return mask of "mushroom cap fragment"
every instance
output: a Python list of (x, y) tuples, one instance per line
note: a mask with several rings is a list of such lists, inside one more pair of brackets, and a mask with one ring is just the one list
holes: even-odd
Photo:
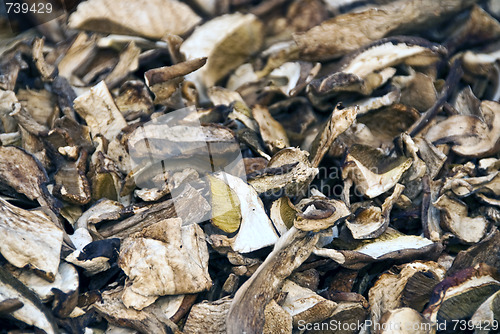
[[(69, 17), (69, 26), (73, 29), (82, 29), (106, 33), (132, 35), (155, 39), (160, 39), (168, 34), (182, 35), (199, 23), (201, 19), (184, 3), (174, 0), (140, 0), (126, 3), (116, 0), (91, 0), (79, 4), (75, 12)], [(165, 19), (165, 17), (170, 17), (170, 19)]]

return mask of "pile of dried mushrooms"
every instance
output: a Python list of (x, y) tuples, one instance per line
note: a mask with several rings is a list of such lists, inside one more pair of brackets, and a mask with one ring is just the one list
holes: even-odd
[[(21, 32), (16, 29), (17, 22), (0, 15), (0, 333), (229, 333), (494, 333), (500, 329), (500, 5), (497, 0), (218, 0), (88, 0), (50, 21)], [(42, 14), (30, 14), (32, 20), (43, 20)]]

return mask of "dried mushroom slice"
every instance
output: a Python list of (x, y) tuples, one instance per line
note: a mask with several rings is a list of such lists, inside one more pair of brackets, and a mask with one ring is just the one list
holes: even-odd
[(118, 264), (127, 276), (129, 281), (125, 288), (122, 299), (126, 306), (141, 309), (151, 304), (158, 296), (200, 292), (209, 289), (212, 283), (208, 270), (208, 251), (203, 231), (196, 223), (183, 227), (181, 218), (174, 218), (161, 221), (148, 227), (124, 240), (120, 250)]
[(120, 246), (120, 240), (116, 238), (108, 238), (108, 239), (92, 241), (89, 243), (78, 249), (66, 256), (65, 260), (85, 270), (86, 275), (91, 276), (109, 269), (116, 262)]
[(84, 118), (93, 136), (100, 134), (110, 141), (114, 139), (116, 136), (127, 124), (125, 120), (116, 105), (107, 87), (106, 83), (102, 81), (98, 84), (92, 87), (88, 92), (77, 97), (74, 101), (74, 106), (75, 110), (80, 116)]
[[(70, 15), (69, 22), (69, 27), (73, 29), (81, 29), (107, 33), (140, 36), (153, 39), (160, 39), (168, 34), (181, 35), (187, 32), (200, 22), (201, 18), (192, 11), (189, 6), (181, 2), (174, 0), (162, 0), (144, 1), (146, 0), (135, 1), (127, 4), (113, 0), (92, 0), (80, 4), (75, 12)], [(166, 17), (173, 18), (168, 20), (163, 19)]]
[(423, 237), (412, 235), (405, 235), (391, 228), (387, 228), (385, 232), (377, 238), (359, 241), (357, 242), (353, 239), (345, 244), (341, 243), (337, 246), (338, 241), (334, 240), (330, 247), (333, 246), (337, 253), (341, 253), (345, 259), (341, 266), (351, 269), (360, 269), (370, 263), (390, 259), (397, 261), (437, 257), (442, 249), (441, 243), (435, 243), (428, 239)]
[(367, 208), (361, 208), (355, 215), (354, 219), (346, 222), (346, 226), (350, 231), (354, 239), (367, 239), (379, 237), (385, 231), (389, 224), (391, 211), (393, 206), (396, 202), (404, 189), (404, 186), (398, 183), (394, 188), (393, 193), (385, 199), (381, 207), (371, 205)]
[(478, 243), (484, 236), (486, 234), (489, 223), (485, 217), (481, 216), (473, 217), (469, 217), (467, 205), (463, 202), (446, 194), (442, 194), (433, 204), (435, 207), (441, 210), (441, 214), (442, 220), (441, 225), (452, 233), (463, 242), (468, 243)]
[(220, 16), (209, 21), (196, 29), (182, 44), (179, 51), (184, 54), (187, 60), (191, 60), (197, 58), (208, 57), (207, 65), (187, 77), (196, 83), (201, 87), (210, 87), (244, 62), (248, 56), (260, 49), (263, 38), (263, 24), (252, 14), (233, 13)]
[(297, 214), (297, 210), (288, 197), (282, 197), (275, 201), (274, 201), (270, 209), (270, 217), (274, 225), (280, 236), (286, 233), (293, 225)]
[(445, 269), (435, 262), (430, 261), (428, 262), (417, 261), (411, 263), (405, 264), (392, 269), (388, 272), (381, 275), (369, 291), (368, 298), (370, 302), (371, 320), (375, 323), (383, 322), (382, 318), (386, 312), (395, 310), (402, 307), (408, 307), (420, 312), (428, 302), (436, 285), (445, 278)]
[(492, 101), (482, 101), (481, 106), (485, 119), (485, 122), (474, 116), (460, 115), (452, 116), (430, 128), (425, 137), (430, 141), (434, 143), (451, 143), (453, 151), (461, 156), (472, 157), (482, 157), (497, 153), (500, 148), (500, 103)]
[(174, 65), (151, 69), (145, 72), (144, 75), (146, 84), (155, 95), (155, 104), (159, 104), (166, 103), (169, 98), (178, 90), (182, 83), (185, 75), (197, 70), (205, 65), (207, 61), (207, 57), (201, 57), (178, 63)]
[[(234, 231), (239, 228), (238, 234), (229, 240), (234, 251), (244, 253), (251, 252), (272, 245), (279, 239), (271, 221), (265, 212), (264, 207), (256, 191), (249, 185), (239, 178), (223, 172), (219, 172), (210, 177), (211, 182), (212, 194), (214, 190), (225, 197), (225, 199), (220, 198), (220, 196), (212, 197), (212, 211), (213, 217), (212, 224), (228, 232)], [(214, 216), (217, 212), (218, 216)]]
[[(448, 0), (439, 4), (429, 0), (423, 2), (418, 0), (406, 1), (400, 0), (381, 5), (376, 8), (370, 8), (360, 11), (339, 15), (303, 33), (295, 33), (293, 37), (302, 58), (314, 60), (327, 60), (336, 58), (395, 32), (406, 31), (424, 27), (428, 28), (429, 24), (435, 24), (439, 22), (436, 18), (442, 20), (456, 13), (473, 4), (475, 0), (462, 0), (458, 1)], [(348, 35), (349, 40), (345, 41)]]
[(21, 307), (14, 306), (9, 313), (9, 316), (22, 322), (29, 326), (33, 326), (43, 331), (48, 334), (53, 334), (60, 333), (55, 319), (49, 309), (45, 307), (34, 293), (29, 290), (26, 286), (14, 277), (4, 268), (0, 266), (0, 304), (9, 301), (16, 300)]
[(495, 330), (492, 325), (496, 322), (500, 321), (500, 291), (498, 291), (493, 294), (479, 306), (474, 314), (471, 318), (471, 322), (475, 327), (479, 328), (483, 327), (487, 324), (491, 324), (492, 330)]
[(304, 231), (316, 231), (316, 232), (330, 228), (337, 224), (351, 214), (344, 202), (332, 199), (328, 199), (323, 197), (311, 197), (306, 199), (301, 200), (296, 206), (298, 212), (297, 213), (293, 224), (298, 229)]
[(37, 200), (43, 206), (47, 206), (52, 209), (55, 209), (55, 201), (48, 191), (46, 184), (49, 180), (45, 170), (37, 159), (32, 155), (19, 148), (12, 146), (0, 146), (0, 183), (13, 189), (17, 192), (23, 194), (31, 200)]
[(62, 59), (58, 62), (57, 67), (59, 76), (63, 77), (73, 84), (79, 84), (80, 81), (74, 74), (77, 70), (89, 64), (93, 60), (97, 53), (97, 49), (96, 42), (97, 36), (89, 36), (82, 32), (77, 35), (70, 47), (64, 55)]
[(234, 298), (226, 320), (227, 334), (237, 334), (243, 331), (252, 332), (260, 332), (264, 329), (265, 315), (262, 305), (267, 305), (279, 291), (287, 277), (308, 258), (319, 239), (319, 234), (313, 234), (300, 231), (292, 227), (286, 234), (282, 236), (264, 262), (250, 278), (237, 291)]
[(104, 80), (109, 88), (113, 88), (122, 83), (127, 76), (137, 70), (139, 66), (139, 57), (141, 49), (132, 41), (126, 47), (120, 54), (118, 62)]
[(273, 299), (266, 306), (264, 310), (264, 324), (262, 332), (267, 334), (276, 333), (291, 333), (293, 328), (292, 323), (292, 316), (288, 313)]
[(477, 308), (493, 294), (500, 290), (500, 283), (495, 269), (483, 264), (479, 264), (472, 268), (468, 268), (458, 272), (453, 275), (448, 277), (436, 286), (428, 306), (423, 314), (428, 320), (439, 323), (445, 321), (450, 322), (454, 320), (468, 319), (476, 312)]
[(18, 101), (16, 96), (14, 92), (9, 90), (0, 90), (0, 119), (2, 127), (3, 132), (8, 133), (15, 132), (17, 129), (17, 123), (12, 115), (11, 117), (10, 114), (13, 110), (12, 105)]
[(123, 287), (119, 287), (112, 290), (108, 290), (103, 292), (99, 301), (92, 304), (91, 308), (104, 317), (108, 322), (117, 326), (131, 328), (135, 329), (141, 333), (157, 333), (161, 334), (174, 333), (178, 333), (178, 328), (165, 314), (161, 308), (156, 303), (140, 311), (125, 306), (121, 299), (123, 292)]
[(285, 293), (286, 297), (282, 305), (283, 309), (291, 315), (293, 320), (293, 324), (296, 328), (301, 323), (310, 323), (319, 322), (329, 318), (337, 307), (337, 303), (320, 296), (311, 290), (300, 286), (289, 280), (286, 279), (281, 291)]
[(284, 194), (288, 196), (294, 196), (306, 189), (318, 172), (318, 169), (312, 166), (308, 157), (308, 152), (295, 148), (285, 148), (274, 155), (265, 169), (259, 171), (248, 175), (249, 183), (256, 189), (258, 193), (265, 193), (267, 192)]
[(33, 269), (45, 279), (53, 282), (59, 266), (63, 236), (63, 232), (51, 218), (53, 218), (42, 211), (29, 211), (13, 206), (6, 201), (0, 198), (0, 230), (5, 239), (0, 245), (0, 253), (13, 265), (19, 268), (27, 266)]
[(25, 90), (23, 89), (19, 89), (16, 95), (18, 100), (21, 104), (22, 107), (28, 111), (35, 121), (45, 126), (52, 127), (57, 116), (59, 111), (55, 107), (55, 96), (48, 91), (45, 90), (39, 91), (29, 89)]
[(252, 115), (255, 120), (259, 126), (260, 134), (264, 142), (268, 148), (271, 153), (275, 153), (281, 149), (291, 146), (286, 133), (282, 125), (274, 119), (267, 108), (262, 106), (255, 106), (252, 109)]
[(419, 111), (424, 112), (433, 106), (436, 102), (437, 98), (437, 94), (433, 79), (424, 73), (418, 72), (410, 68), (410, 72), (408, 76), (396, 76), (392, 79), (392, 83), (401, 90), (401, 96), (400, 103), (413, 107)]
[(359, 107), (344, 107), (340, 104), (336, 106), (327, 122), (325, 124), (322, 130), (319, 131), (318, 134), (311, 145), (311, 163), (313, 167), (318, 167), (322, 159), (326, 154), (335, 139), (352, 125), (356, 118)]
[(226, 318), (232, 301), (233, 300), (227, 297), (212, 302), (204, 301), (193, 306), (190, 311), (183, 329), (183, 333), (190, 334), (207, 333), (222, 334), (226, 333)]
[(68, 295), (73, 295), (78, 291), (79, 283), (79, 278), (78, 273), (72, 265), (65, 262), (61, 262), (58, 269), (54, 282), (49, 282), (35, 275), (30, 270), (22, 269), (11, 270), (11, 274), (35, 293), (42, 302), (50, 301), (54, 296), (54, 288)]
[(119, 94), (115, 99), (116, 105), (126, 120), (129, 121), (133, 120), (143, 115), (150, 115), (154, 109), (153, 101), (146, 86), (142, 81), (136, 80), (131, 80), (126, 82), (120, 87)]
[(56, 184), (53, 189), (53, 193), (60, 198), (70, 203), (81, 205), (87, 204), (91, 199), (91, 191), (89, 182), (85, 175), (85, 167), (87, 155), (85, 151), (82, 151), (79, 158), (76, 162), (67, 162), (62, 165), (57, 172), (54, 177)]
[(406, 170), (412, 166), (412, 158), (400, 157), (396, 159), (389, 159), (378, 150), (369, 147), (356, 145), (351, 148), (345, 160), (342, 175), (343, 179), (351, 179), (355, 185), (355, 189), (368, 198), (373, 198), (382, 194), (396, 185)]

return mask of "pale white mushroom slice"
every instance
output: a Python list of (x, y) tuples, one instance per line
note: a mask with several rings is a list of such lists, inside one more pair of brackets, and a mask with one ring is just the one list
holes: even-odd
[(233, 13), (220, 16), (209, 21), (196, 29), (181, 45), (180, 50), (185, 56), (187, 60), (204, 57), (208, 57), (206, 65), (200, 69), (187, 76), (187, 79), (195, 82), (200, 88), (213, 86), (215, 83), (244, 62), (248, 56), (260, 49), (263, 38), (263, 24), (252, 14)]
[(40, 274), (46, 279), (50, 281), (54, 281), (60, 262), (60, 254), (63, 238), (63, 231), (52, 221), (50, 216), (39, 210), (28, 211), (14, 206), (0, 198), (0, 232), (3, 240), (0, 244), (0, 252), (5, 259), (18, 268), (22, 268), (28, 266)]
[(70, 15), (69, 22), (69, 27), (73, 29), (82, 29), (105, 33), (132, 35), (140, 36), (155, 39), (160, 39), (168, 34), (182, 35), (191, 29), (202, 20), (201, 18), (193, 12), (189, 6), (181, 2), (174, 0), (142, 0), (126, 3), (116, 0), (91, 0), (79, 4), (76, 11)]
[(120, 253), (118, 263), (127, 276), (129, 281), (125, 288), (122, 299), (127, 308), (131, 306), (137, 309), (142, 309), (154, 302), (158, 296), (201, 292), (211, 287), (211, 279), (208, 273), (208, 251), (203, 232), (197, 224), (193, 224), (186, 226), (181, 226), (182, 222), (180, 218), (163, 219), (124, 240), (120, 248)]
[(100, 134), (110, 141), (114, 139), (116, 136), (127, 124), (121, 113), (117, 107), (104, 81), (101, 81), (86, 93), (79, 96), (74, 100), (74, 108), (77, 113), (84, 118), (93, 136)]

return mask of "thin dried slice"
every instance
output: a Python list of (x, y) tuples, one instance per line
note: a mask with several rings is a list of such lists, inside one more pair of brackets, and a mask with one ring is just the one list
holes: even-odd
[(137, 70), (139, 66), (139, 57), (141, 49), (136, 46), (134, 42), (131, 42), (120, 54), (118, 62), (111, 72), (108, 74), (104, 80), (109, 88), (113, 88), (119, 84), (124, 81), (127, 76)]
[(485, 217), (481, 216), (473, 217), (469, 217), (467, 205), (463, 202), (446, 194), (442, 194), (433, 204), (435, 207), (441, 210), (442, 214), (442, 221), (441, 225), (452, 233), (463, 242), (468, 243), (477, 243), (483, 238), (487, 231), (489, 224)]
[(12, 188), (32, 200), (37, 200), (43, 206), (54, 208), (55, 203), (54, 199), (50, 194), (47, 189), (46, 183), (48, 182), (48, 177), (45, 170), (41, 165), (39, 161), (30, 154), (19, 148), (12, 146), (0, 146), (0, 182)]
[(146, 84), (155, 95), (155, 103), (158, 104), (166, 103), (169, 98), (177, 91), (184, 80), (184, 76), (192, 72), (197, 70), (205, 65), (207, 61), (207, 57), (202, 57), (175, 64), (171, 66), (167, 66), (156, 68), (146, 71), (144, 75)]
[(256, 189), (258, 193), (277, 193), (281, 195), (294, 196), (305, 190), (318, 172), (318, 169), (313, 167), (310, 162), (308, 156), (308, 152), (295, 148), (285, 148), (274, 155), (265, 169), (248, 175), (249, 183)]
[(277, 231), (279, 232), (280, 236), (284, 234), (292, 227), (298, 212), (294, 205), (291, 202), (289, 198), (284, 196), (273, 202), (273, 203), (270, 209), (270, 217)]
[(87, 275), (91, 276), (109, 269), (116, 261), (120, 247), (120, 240), (116, 238), (110, 238), (102, 240), (96, 240), (84, 245), (68, 255), (64, 260), (84, 269)]
[(35, 65), (40, 73), (41, 76), (44, 81), (52, 81), (57, 72), (56, 73), (56, 68), (54, 65), (47, 62), (43, 54), (44, 49), (44, 45), (45, 39), (36, 37), (33, 43), (33, 47), (32, 52)]
[(405, 235), (391, 228), (387, 228), (385, 232), (377, 238), (360, 241), (356, 242), (354, 239), (338, 245), (335, 239), (331, 245), (336, 251), (344, 256), (345, 260), (341, 266), (351, 269), (359, 269), (371, 263), (388, 259), (399, 261), (427, 258), (428, 259), (437, 257), (442, 249), (441, 243), (435, 243), (428, 239), (419, 236), (411, 235)]
[(78, 291), (79, 283), (79, 278), (78, 273), (72, 265), (65, 262), (61, 262), (58, 269), (54, 282), (48, 282), (35, 275), (31, 271), (24, 269), (11, 270), (12, 275), (34, 292), (39, 297), (42, 302), (49, 302), (54, 296), (53, 288), (67, 294), (73, 294)]
[(361, 211), (356, 214), (354, 219), (346, 222), (346, 226), (351, 232), (354, 239), (367, 239), (379, 237), (385, 231), (389, 224), (391, 211), (393, 206), (400, 196), (405, 187), (398, 183), (394, 188), (393, 193), (385, 199), (381, 207), (375, 206), (369, 206), (371, 207), (361, 209)]
[(284, 129), (282, 125), (273, 118), (268, 109), (262, 106), (254, 106), (252, 109), (252, 115), (256, 122), (258, 123), (262, 139), (268, 148), (271, 153), (275, 153), (281, 149), (291, 146), (290, 145), (288, 138)]
[(481, 304), (485, 301), (494, 293), (500, 290), (500, 284), (496, 270), (484, 264), (480, 264), (472, 268), (468, 268), (449, 276), (435, 287), (429, 305), (423, 313), (428, 320), (435, 322), (453, 321), (470, 318)]
[(264, 309), (260, 306), (268, 304), (279, 291), (287, 277), (309, 257), (319, 238), (319, 234), (314, 234), (299, 231), (293, 227), (287, 233), (282, 236), (264, 262), (250, 278), (240, 287), (236, 293), (227, 317), (226, 325), (228, 334), (237, 334), (244, 331), (251, 332), (262, 332), (265, 320)]
[(133, 328), (142, 333), (156, 333), (160, 334), (177, 333), (178, 329), (176, 325), (166, 317), (162, 309), (156, 303), (140, 311), (125, 306), (121, 299), (123, 292), (123, 288), (121, 286), (113, 290), (108, 290), (103, 292), (100, 300), (92, 304), (91, 308), (104, 317), (109, 323), (124, 327)]
[(428, 302), (432, 294), (434, 286), (444, 279), (446, 270), (435, 262), (430, 261), (428, 262), (417, 261), (411, 263), (405, 264), (392, 269), (388, 272), (381, 275), (369, 291), (368, 298), (370, 303), (371, 317), (374, 323), (382, 322), (382, 318), (386, 312), (394, 310), (403, 307), (410, 307), (420, 312)]
[(304, 231), (316, 231), (325, 230), (332, 227), (340, 222), (351, 214), (344, 202), (337, 200), (314, 196), (302, 200), (296, 205), (297, 211), (298, 211), (293, 224), (298, 229)]
[(330, 317), (332, 313), (337, 307), (337, 303), (320, 296), (311, 290), (300, 286), (289, 280), (286, 279), (281, 291), (287, 295), (282, 305), (283, 309), (289, 313), (293, 318), (293, 322), (294, 326), (298, 326), (299, 323), (313, 323), (322, 321)]
[(413, 107), (422, 113), (432, 107), (436, 103), (437, 97), (437, 92), (432, 78), (422, 73), (411, 70), (409, 76), (399, 76), (393, 78), (392, 83), (401, 89), (401, 103)]
[(76, 162), (66, 162), (62, 165), (54, 176), (55, 185), (53, 191), (55, 195), (70, 203), (82, 205), (87, 204), (91, 199), (91, 191), (89, 182), (85, 175), (87, 153), (83, 150), (79, 158)]
[(146, 86), (142, 81), (136, 80), (131, 80), (124, 83), (120, 88), (119, 95), (115, 98), (115, 102), (118, 108), (126, 120), (132, 120), (142, 115), (150, 115), (154, 109), (153, 101)]
[(427, 139), (432, 142), (445, 143), (452, 143), (452, 150), (459, 155), (469, 157), (481, 157), (491, 155), (497, 153), (500, 148), (500, 103), (486, 100), (481, 102), (481, 108), (483, 112), (486, 122), (474, 116), (470, 116), (460, 115), (452, 116), (430, 128), (426, 135)]
[[(114, 0), (92, 0), (80, 4), (75, 12), (69, 17), (69, 27), (73, 29), (83, 29), (105, 33), (109, 33), (140, 36), (155, 39), (160, 39), (168, 34), (181, 35), (187, 32), (200, 22), (201, 18), (192, 11), (189, 6), (181, 2), (173, 0), (141, 0), (132, 2), (126, 4), (122, 2)], [(171, 18), (166, 21), (165, 17)]]
[(471, 318), (471, 323), (478, 328), (484, 327), (488, 324), (494, 324), (500, 320), (500, 291), (493, 294), (485, 301), (479, 306), (474, 314)]
[(80, 116), (84, 118), (87, 124), (90, 128), (91, 132), (94, 137), (100, 134), (110, 141), (114, 139), (116, 136), (127, 124), (125, 120), (117, 107), (105, 83), (103, 81), (92, 87), (88, 92), (77, 97), (74, 101), (74, 106), (75, 110)]
[(358, 12), (342, 14), (326, 21), (304, 33), (294, 34), (294, 40), (300, 51), (301, 57), (314, 60), (326, 60), (339, 57), (364, 45), (396, 32), (406, 31), (424, 27), (428, 28), (430, 24), (438, 24), (437, 18), (443, 20), (447, 17), (456, 13), (473, 4), (475, 0), (448, 0), (438, 3), (431, 0), (422, 1), (418, 0), (407, 1), (399, 0)]
[(318, 167), (321, 161), (330, 148), (334, 140), (351, 126), (355, 120), (359, 109), (357, 106), (351, 107), (344, 107), (341, 105), (337, 105), (328, 120), (325, 124), (322, 130), (319, 131), (311, 146), (311, 163), (313, 167)]
[(19, 301), (22, 307), (9, 313), (14, 318), (30, 326), (33, 326), (43, 331), (48, 334), (55, 334), (59, 332), (56, 322), (51, 312), (40, 301), (37, 296), (19, 281), (15, 278), (4, 268), (0, 266), (0, 303), (13, 299)]
[(74, 77), (74, 72), (90, 63), (96, 55), (97, 51), (96, 41), (97, 37), (96, 35), (89, 37), (87, 34), (83, 33), (78, 34), (64, 56), (58, 63), (57, 67), (59, 76), (63, 77), (72, 83), (78, 83), (80, 80)]
[(389, 159), (378, 150), (369, 147), (356, 145), (352, 147), (345, 160), (344, 167), (342, 171), (342, 175), (343, 179), (351, 179), (355, 185), (355, 190), (369, 198), (373, 198), (385, 192), (395, 186), (402, 176), (405, 171), (411, 167), (412, 163), (412, 158), (400, 157), (396, 159)]
[(182, 44), (179, 51), (184, 54), (187, 60), (191, 60), (197, 58), (208, 57), (207, 64), (199, 70), (188, 76), (189, 80), (193, 81), (203, 87), (211, 87), (218, 81), (244, 62), (248, 56), (260, 49), (263, 38), (263, 26), (256, 16), (248, 14), (233, 13), (220, 16), (207, 22), (195, 30)]
[(0, 119), (2, 126), (3, 132), (8, 133), (17, 131), (17, 123), (14, 118), (14, 117), (9, 115), (12, 111), (12, 105), (18, 101), (14, 92), (9, 90), (0, 90)]
[(226, 320), (227, 314), (231, 305), (232, 299), (226, 297), (212, 302), (204, 301), (193, 306), (190, 311), (182, 332), (188, 334), (209, 333), (218, 334), (226, 334)]
[(181, 218), (173, 218), (160, 221), (125, 239), (121, 247), (118, 263), (127, 276), (129, 281), (125, 288), (122, 298), (126, 306), (141, 309), (151, 304), (158, 296), (200, 292), (209, 289), (212, 284), (208, 269), (208, 251), (203, 231), (196, 223), (183, 227)]
[(35, 121), (39, 123), (47, 126), (52, 127), (53, 124), (57, 116), (59, 111), (55, 107), (55, 96), (46, 90), (39, 91), (27, 89), (28, 90), (20, 89), (16, 95), (23, 108), (24, 108), (28, 111)]
[(13, 206), (6, 201), (0, 198), (0, 229), (5, 242), (0, 243), (0, 253), (13, 265), (19, 268), (28, 266), (47, 280), (53, 282), (59, 266), (63, 236), (63, 232), (51, 219), (52, 217), (42, 211), (29, 211)]

